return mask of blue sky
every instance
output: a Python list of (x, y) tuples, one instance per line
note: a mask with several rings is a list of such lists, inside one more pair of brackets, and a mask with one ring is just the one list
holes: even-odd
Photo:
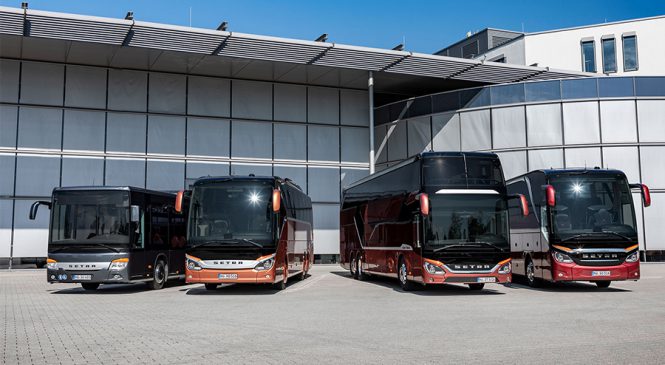
[[(28, 0), (31, 9), (55, 11), (120, 18), (131, 9), (138, 20), (189, 26), (191, 6), (193, 27), (216, 28), (221, 21), (229, 21), (231, 31), (313, 40), (322, 33), (328, 33), (330, 42), (385, 48), (391, 48), (406, 39), (406, 49), (415, 52), (432, 53), (464, 37), (468, 31), (477, 31), (487, 27), (530, 32), (653, 16), (665, 14), (665, 0), (604, 1), (594, 0), (556, 0), (542, 1), (510, 0), (439, 1), (413, 0), (337, 0), (333, 1), (305, 0), (280, 1), (276, 0), (231, 0), (204, 1), (144, 0), (140, 1)], [(0, 5), (19, 7), (21, 0), (0, 0)]]

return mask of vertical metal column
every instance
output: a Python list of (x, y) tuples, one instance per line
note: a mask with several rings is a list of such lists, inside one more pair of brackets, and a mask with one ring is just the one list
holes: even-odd
[(373, 72), (369, 71), (368, 83), (369, 105), (369, 144), (370, 148), (369, 155), (369, 170), (371, 176), (375, 171), (375, 161), (374, 138), (374, 85)]

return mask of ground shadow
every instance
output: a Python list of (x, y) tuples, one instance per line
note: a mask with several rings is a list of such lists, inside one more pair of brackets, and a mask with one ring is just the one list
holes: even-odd
[[(270, 284), (226, 284), (220, 285), (214, 290), (207, 290), (203, 284), (192, 284), (196, 287), (179, 289), (189, 295), (273, 295), (289, 289), (292, 285), (296, 285), (301, 282), (305, 283), (308, 281), (304, 281), (297, 277), (292, 277), (288, 280), (286, 289), (282, 290), (277, 290)], [(312, 276), (308, 273), (305, 279), (306, 279)]]
[(585, 293), (594, 292), (632, 292), (632, 290), (628, 289), (613, 287), (611, 286), (607, 288), (599, 288), (595, 283), (587, 282), (580, 282), (576, 281), (572, 282), (558, 282), (554, 283), (545, 281), (541, 282), (541, 286), (537, 288), (531, 287), (527, 283), (526, 279), (520, 276), (513, 275), (513, 282), (508, 286), (512, 289), (519, 290), (529, 290), (547, 292)]
[[(124, 294), (135, 294), (147, 291), (153, 291), (147, 287), (147, 283), (138, 282), (140, 283), (124, 284), (102, 284), (95, 290), (85, 290), (79, 284), (75, 287), (63, 289), (49, 289), (50, 294), (79, 294), (77, 295), (113, 294), (117, 295)], [(185, 284), (184, 280), (171, 280), (165, 284), (164, 289), (174, 287), (182, 286)], [(56, 282), (52, 285), (58, 285)]]
[[(502, 284), (491, 284), (487, 285), (481, 290), (471, 290), (468, 286), (461, 284), (445, 284), (427, 285), (423, 287), (417, 286), (417, 290), (407, 292), (402, 290), (397, 279), (373, 275), (368, 275), (364, 281), (376, 285), (391, 289), (396, 292), (424, 296), (447, 296), (470, 295), (478, 295), (482, 296), (489, 295), (501, 295), (506, 294), (493, 288), (493, 286)], [(354, 280), (348, 271), (334, 271), (330, 273), (349, 279), (347, 280)]]

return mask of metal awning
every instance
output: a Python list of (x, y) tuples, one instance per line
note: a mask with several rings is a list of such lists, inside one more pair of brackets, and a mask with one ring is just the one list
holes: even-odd
[(0, 7), (0, 35), (7, 35), (111, 45), (121, 48), (136, 48), (185, 53), (207, 56), (330, 67), (344, 69), (383, 72), (395, 75), (432, 78), (489, 84), (506, 83), (520, 81), (586, 77), (593, 75), (585, 73), (481, 61), (392, 50), (352, 46), (334, 43), (308, 41), (162, 24), (121, 19), (116, 19), (4, 7)]

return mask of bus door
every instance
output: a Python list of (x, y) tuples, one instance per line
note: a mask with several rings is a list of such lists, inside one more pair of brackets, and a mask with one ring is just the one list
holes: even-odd
[(129, 271), (130, 279), (141, 279), (145, 278), (145, 259), (146, 231), (147, 226), (146, 224), (147, 216), (144, 207), (144, 197), (137, 193), (131, 193), (131, 200), (133, 205), (137, 205), (139, 209), (139, 221), (131, 223), (132, 237), (130, 246)]
[(184, 275), (185, 256), (184, 249), (186, 242), (186, 216), (183, 214), (170, 211), (170, 222), (169, 235), (170, 239), (169, 248), (169, 263), (168, 261), (169, 274), (174, 275)]

